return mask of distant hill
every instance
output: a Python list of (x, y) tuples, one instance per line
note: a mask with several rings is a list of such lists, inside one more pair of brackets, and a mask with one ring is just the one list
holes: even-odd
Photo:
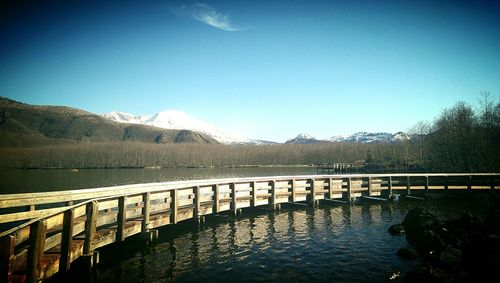
[(327, 143), (330, 141), (317, 139), (316, 138), (307, 134), (303, 133), (301, 133), (294, 138), (286, 141), (285, 144), (312, 144), (323, 143)]
[(216, 140), (204, 134), (188, 130), (171, 130), (145, 125), (121, 123), (115, 122), (95, 114), (78, 109), (62, 106), (40, 106), (21, 103), (4, 97), (0, 97), (0, 147), (7, 147), (32, 146), (39, 145), (84, 142), (131, 141), (154, 143), (218, 143)]

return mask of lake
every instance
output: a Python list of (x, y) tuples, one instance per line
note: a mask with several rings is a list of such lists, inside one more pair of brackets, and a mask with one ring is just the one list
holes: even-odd
[(307, 167), (256, 167), (234, 168), (172, 168), (150, 169), (81, 169), (76, 172), (71, 171), (67, 169), (0, 169), (0, 194), (34, 192), (81, 189), (140, 183), (160, 182), (169, 181), (219, 178), (242, 177), (267, 176), (300, 175), (310, 175), (316, 173), (316, 167), (309, 166)]
[(405, 273), (419, 262), (399, 259), (395, 252), (400, 248), (410, 246), (404, 236), (392, 236), (386, 231), (390, 225), (401, 222), (409, 209), (418, 206), (425, 206), (441, 219), (459, 216), (466, 208), (480, 213), (485, 205), (479, 195), (475, 200), (447, 199), (424, 201), (407, 201), (396, 203), (343, 205), (320, 204), (318, 208), (289, 206), (279, 211), (264, 209), (246, 209), (236, 219), (230, 214), (209, 216), (204, 224), (197, 225), (192, 221), (186, 221), (160, 229), (160, 239), (148, 246), (138, 239), (101, 249), (101, 263), (90, 273), (71, 273), (60, 281), (105, 283), (118, 282), (313, 282), (389, 282), (389, 276), (395, 272)]

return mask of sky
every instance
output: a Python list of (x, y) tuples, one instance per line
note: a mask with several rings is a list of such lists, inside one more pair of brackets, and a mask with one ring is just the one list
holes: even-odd
[(282, 142), (303, 132), (321, 138), (364, 131), (403, 132), (419, 121), (431, 121), (444, 109), (461, 100), (476, 105), (481, 91), (490, 91), (493, 96), (500, 97), (500, 1), (187, 1), (40, 1), (6, 1), (0, 6), (0, 96), (31, 104), (72, 106), (95, 113), (122, 111), (138, 115), (151, 114), (168, 109), (180, 110), (229, 132), (252, 138)]

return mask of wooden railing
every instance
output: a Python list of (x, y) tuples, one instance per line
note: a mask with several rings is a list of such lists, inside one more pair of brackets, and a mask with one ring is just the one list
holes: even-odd
[(73, 261), (80, 257), (91, 265), (96, 258), (96, 249), (111, 243), (123, 241), (128, 237), (141, 233), (149, 238), (157, 234), (156, 228), (188, 219), (202, 220), (205, 215), (227, 211), (237, 212), (242, 208), (268, 205), (274, 209), (285, 203), (307, 202), (313, 206), (320, 200), (350, 203), (354, 198), (387, 199), (395, 195), (425, 197), (437, 190), (448, 192), (459, 190), (466, 191), (500, 189), (500, 174), (393, 174), (288, 176), (222, 179), (142, 184), (83, 190), (25, 194), (0, 195), (0, 210), (9, 212), (0, 215), (0, 223), (16, 226), (0, 234), (0, 282), (40, 282), (58, 272), (67, 271)]

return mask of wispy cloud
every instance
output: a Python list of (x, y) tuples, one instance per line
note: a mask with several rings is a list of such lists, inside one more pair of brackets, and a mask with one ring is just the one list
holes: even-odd
[(202, 3), (197, 3), (192, 5), (183, 5), (172, 10), (174, 14), (178, 15), (180, 17), (189, 17), (193, 19), (211, 26), (221, 30), (228, 31), (237, 31), (242, 30), (232, 24), (227, 14), (223, 14), (219, 12), (212, 7), (206, 4)]

